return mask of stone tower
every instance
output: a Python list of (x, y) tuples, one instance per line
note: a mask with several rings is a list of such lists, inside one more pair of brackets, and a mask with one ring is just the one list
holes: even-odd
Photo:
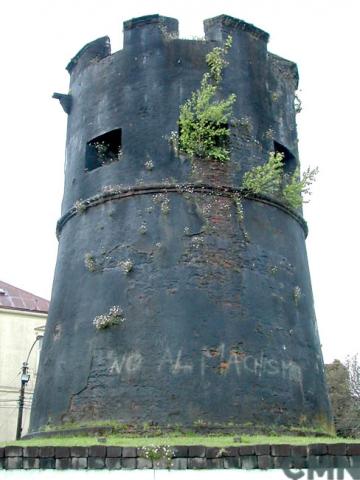
[[(62, 216), (58, 223), (59, 248), (50, 308), (32, 411), (31, 429), (34, 433), (47, 424), (114, 420), (124, 424), (141, 425), (146, 422), (161, 426), (191, 426), (202, 424), (214, 429), (269, 426), (331, 429), (331, 414), (325, 385), (322, 355), (317, 330), (305, 244), (307, 228), (301, 214), (277, 200), (261, 195), (244, 197), (240, 216), (235, 200), (244, 172), (267, 161), (270, 151), (283, 152), (286, 171), (291, 173), (299, 165), (294, 102), (298, 79), (296, 65), (267, 51), (268, 34), (246, 22), (223, 15), (205, 21), (205, 40), (177, 39), (178, 23), (175, 19), (153, 15), (124, 22), (124, 49), (112, 54), (107, 36), (85, 45), (69, 64), (70, 86), (69, 94), (55, 94), (68, 115), (65, 181)], [(220, 88), (220, 97), (236, 93), (230, 139), (231, 159), (224, 163), (208, 159), (191, 159), (177, 153), (168, 138), (178, 129), (179, 108), (198, 87), (207, 67), (205, 55), (229, 36), (233, 36)], [(117, 319), (118, 324), (102, 329), (95, 328), (94, 319), (99, 323)]]

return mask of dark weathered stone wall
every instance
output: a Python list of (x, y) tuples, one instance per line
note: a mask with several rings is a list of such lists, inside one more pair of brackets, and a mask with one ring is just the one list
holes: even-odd
[[(29, 470), (34, 469), (54, 469), (58, 470), (77, 469), (97, 470), (102, 469), (112, 470), (125, 469), (172, 469), (176, 470), (191, 469), (259, 469), (266, 470), (275, 468), (287, 471), (291, 469), (309, 469), (309, 478), (313, 478), (314, 472), (321, 476), (328, 472), (330, 478), (334, 478), (334, 468), (337, 474), (336, 478), (344, 478), (344, 470), (348, 471), (352, 478), (359, 478), (360, 470), (360, 444), (327, 444), (295, 445), (281, 444), (277, 445), (261, 444), (257, 445), (233, 446), (224, 448), (214, 447), (207, 447), (200, 445), (166, 447), (168, 456), (155, 460), (148, 459), (143, 448), (96, 445), (88, 447), (25, 447), (9, 446), (5, 448), (0, 448), (0, 469), (6, 469), (10, 470), (19, 469)], [(293, 478), (290, 471), (288, 478)]]
[[(243, 200), (244, 218), (240, 218), (230, 192), (218, 190), (224, 187), (239, 188), (244, 171), (266, 161), (275, 141), (285, 146), (298, 162), (295, 117), (293, 102), (297, 80), (296, 65), (266, 52), (267, 33), (225, 15), (205, 22), (206, 41), (172, 39), (178, 23), (172, 19), (154, 16), (125, 22), (124, 49), (111, 55), (108, 38), (100, 39), (83, 48), (67, 67), (71, 74), (70, 94), (72, 100), (68, 123), (65, 186), (56, 271), (31, 420), (32, 432), (48, 423), (57, 424), (66, 421), (116, 420), (126, 423), (153, 422), (160, 425), (205, 423), (212, 426), (251, 424), (331, 428), (331, 421), (306, 254), (304, 225), (296, 213), (263, 198)], [(241, 121), (232, 123), (232, 160), (225, 164), (176, 157), (167, 138), (177, 127), (179, 107), (197, 87), (206, 68), (205, 54), (230, 34), (234, 39), (219, 95), (237, 94), (234, 116)], [(86, 143), (94, 138), (117, 128), (122, 128), (122, 160), (89, 171), (85, 170)], [(124, 309), (125, 323), (99, 332), (92, 325), (93, 317), (107, 312), (113, 304)], [(93, 198), (85, 212), (72, 209), (76, 200)], [(85, 255), (92, 255), (94, 272), (85, 267)], [(126, 274), (119, 265), (130, 259), (133, 269)], [(210, 187), (178, 187), (199, 182)], [(132, 186), (126, 195), (115, 195), (121, 186), (123, 191)], [(153, 170), (146, 169), (146, 161), (153, 161)]]

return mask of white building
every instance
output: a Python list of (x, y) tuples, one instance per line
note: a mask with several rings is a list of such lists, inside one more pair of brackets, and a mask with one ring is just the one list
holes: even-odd
[(15, 287), (4, 282), (0, 281), (0, 441), (9, 440), (15, 440), (19, 405), (19, 395), (21, 384), (21, 371), (23, 363), (28, 360), (30, 379), (25, 388), (25, 397), (22, 427), (23, 425), (22, 436), (26, 433), (28, 428), (32, 398), (35, 384), (41, 344), (41, 340), (46, 323), (49, 304), (47, 300)]

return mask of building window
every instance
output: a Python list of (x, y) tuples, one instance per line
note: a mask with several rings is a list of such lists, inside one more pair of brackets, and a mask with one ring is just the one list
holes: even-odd
[(284, 174), (288, 176), (291, 176), (295, 171), (297, 166), (297, 162), (296, 158), (286, 147), (275, 141), (274, 142), (274, 150), (275, 154), (280, 153), (284, 155)]
[(122, 153), (122, 134), (121, 129), (115, 129), (99, 136), (89, 141), (86, 146), (86, 152), (85, 169), (90, 171), (100, 167), (120, 160)]

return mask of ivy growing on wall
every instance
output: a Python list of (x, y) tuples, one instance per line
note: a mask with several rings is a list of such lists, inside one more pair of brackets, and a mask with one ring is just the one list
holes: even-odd
[(228, 36), (224, 46), (215, 48), (207, 54), (206, 59), (209, 71), (204, 74), (201, 83), (200, 88), (192, 93), (191, 97), (180, 107), (180, 114), (178, 123), (180, 134), (178, 140), (178, 147), (181, 152), (192, 157), (211, 158), (223, 162), (229, 160), (230, 156), (230, 151), (228, 147), (229, 131), (228, 123), (232, 113), (232, 106), (236, 99), (236, 95), (232, 94), (222, 100), (217, 99), (218, 88), (222, 78), (223, 70), (228, 63), (225, 57), (232, 44), (232, 37)]

